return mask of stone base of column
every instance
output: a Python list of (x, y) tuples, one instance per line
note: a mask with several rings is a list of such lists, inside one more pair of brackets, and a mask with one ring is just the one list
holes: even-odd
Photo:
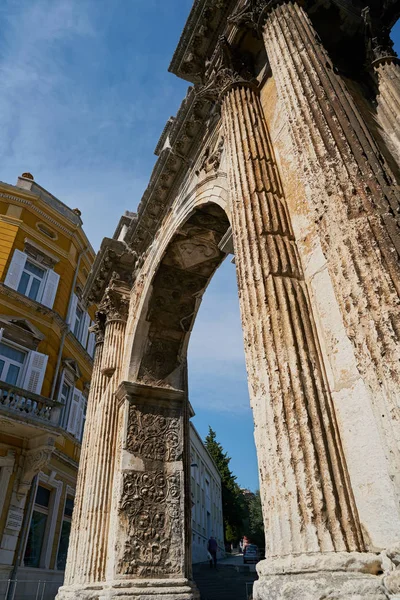
[(200, 594), (193, 581), (186, 579), (136, 579), (134, 580), (118, 580), (111, 582), (64, 586), (59, 589), (56, 600), (113, 600), (119, 598), (125, 600), (200, 600)]
[(367, 553), (346, 553), (322, 553), (298, 555), (264, 560), (257, 565), (259, 578), (254, 585), (253, 596), (254, 600), (329, 600), (387, 600), (388, 596), (384, 586), (381, 559), (378, 555)]

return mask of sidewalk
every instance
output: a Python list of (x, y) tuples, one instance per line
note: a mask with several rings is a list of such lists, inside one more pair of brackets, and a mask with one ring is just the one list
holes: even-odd
[(224, 565), (231, 565), (237, 567), (245, 567), (245, 571), (255, 572), (256, 571), (255, 566), (257, 566), (253, 563), (250, 563), (245, 565), (243, 561), (243, 555), (241, 554), (234, 554), (230, 555), (227, 555), (227, 558), (219, 560), (219, 564)]
[(253, 582), (257, 579), (254, 565), (243, 565), (243, 558), (240, 554), (235, 556), (231, 556), (218, 562), (217, 569), (211, 568), (208, 563), (202, 563), (193, 565), (193, 576), (201, 595), (201, 600), (248, 600), (251, 598)]

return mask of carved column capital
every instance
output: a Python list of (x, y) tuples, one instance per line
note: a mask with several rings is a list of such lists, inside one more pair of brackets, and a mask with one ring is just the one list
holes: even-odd
[(99, 312), (105, 314), (105, 323), (113, 321), (122, 321), (126, 322), (129, 309), (129, 287), (126, 283), (119, 279), (118, 273), (113, 273), (112, 277), (109, 284), (104, 293), (103, 298), (99, 306)]
[(226, 37), (220, 36), (215, 52), (207, 65), (206, 76), (205, 75), (206, 83), (198, 90), (198, 96), (216, 102), (221, 102), (228, 91), (234, 87), (239, 86), (243, 86), (250, 87), (254, 89), (258, 89), (258, 83), (254, 75), (251, 58), (249, 54), (240, 52), (235, 48), (230, 45)]
[(253, 30), (260, 38), (262, 35), (262, 29), (269, 11), (277, 5), (285, 1), (286, 0), (247, 0), (247, 2), (236, 11), (228, 20), (229, 22), (234, 24), (239, 27), (244, 27)]
[(362, 10), (362, 16), (364, 20), (365, 32), (365, 41), (367, 66), (370, 68), (374, 68), (379, 64), (385, 62), (391, 62), (400, 63), (399, 58), (393, 48), (394, 44), (390, 37), (390, 30), (379, 22), (375, 22), (371, 18), (369, 6)]

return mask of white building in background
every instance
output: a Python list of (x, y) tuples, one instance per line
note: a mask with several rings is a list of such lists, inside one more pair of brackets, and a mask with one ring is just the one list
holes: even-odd
[(224, 548), (221, 479), (219, 472), (212, 458), (205, 447), (195, 427), (190, 422), (190, 442), (191, 476), (192, 516), (192, 562), (195, 563), (207, 561), (207, 542), (211, 535), (218, 541), (218, 559), (225, 555)]

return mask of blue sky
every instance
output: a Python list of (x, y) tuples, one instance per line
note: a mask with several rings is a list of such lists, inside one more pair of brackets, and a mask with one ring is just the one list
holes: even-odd
[[(167, 72), (167, 68), (192, 4), (191, 0), (27, 0), (2, 0), (0, 4), (0, 71), (2, 86), (0, 97), (0, 180), (15, 184), (18, 175), (29, 170), (38, 182), (70, 206), (80, 208), (86, 232), (96, 250), (104, 236), (111, 236), (121, 214), (126, 210), (135, 210), (148, 181), (155, 159), (153, 151), (167, 119), (176, 113), (188, 85)], [(206, 293), (193, 331), (189, 352), (190, 399), (196, 412), (194, 422), (203, 438), (211, 424), (232, 459), (231, 465), (240, 485), (255, 490), (258, 486), (257, 466), (253, 438), (253, 424), (249, 405), (234, 267), (227, 259), (217, 272)], [(400, 43), (400, 26), (393, 37)]]

